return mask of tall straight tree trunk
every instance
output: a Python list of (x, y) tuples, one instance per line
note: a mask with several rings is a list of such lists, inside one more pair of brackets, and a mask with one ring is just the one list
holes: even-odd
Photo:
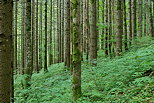
[(85, 45), (86, 51), (86, 60), (88, 60), (89, 54), (89, 35), (90, 37), (89, 30), (89, 0), (86, 0), (85, 5), (85, 29), (86, 43), (85, 41), (86, 47)]
[(136, 21), (137, 20), (136, 17), (136, 0), (132, 0), (132, 39), (135, 39), (137, 34)]
[(114, 25), (115, 21), (115, 9), (114, 11), (115, 6), (115, 2), (116, 1), (112, 0), (112, 41), (113, 39), (112, 44), (112, 48), (113, 56), (115, 56), (115, 40), (114, 42), (115, 36), (115, 23)]
[(12, 54), (11, 56), (12, 50), (11, 52), (12, 44), (11, 46), (12, 36), (12, 25), (13, 17), (12, 19), (13, 15), (13, 2), (12, 0), (6, 1), (2, 0), (4, 1), (1, 1), (0, 6), (0, 103), (10, 103), (10, 96), (11, 80), (11, 69), (13, 69), (13, 67), (11, 65), (11, 60), (12, 58), (11, 59)]
[(62, 14), (61, 10), (62, 12), (61, 7), (61, 3), (62, 5), (61, 1), (63, 0), (59, 0), (59, 9), (58, 7), (59, 11), (58, 15), (59, 13), (59, 19), (58, 17), (59, 21), (59, 45), (58, 43), (59, 47), (59, 57), (58, 58), (60, 64), (61, 61), (62, 56), (61, 58), (62, 49), (62, 40), (61, 42), (62, 38), (61, 27), (62, 27), (61, 22), (61, 12)]
[(62, 30), (61, 31), (62, 36), (61, 39), (61, 50), (62, 48), (61, 53), (61, 62), (64, 62), (64, 10), (65, 10), (64, 6), (65, 0), (62, 0), (62, 9), (61, 7), (62, 11), (62, 18), (61, 22), (62, 20), (61, 26)]
[(56, 57), (57, 55), (56, 50), (57, 52), (57, 47), (55, 46), (57, 46), (56, 42), (57, 38), (56, 39), (57, 32), (56, 34), (57, 27), (56, 29), (57, 25), (55, 24), (57, 24), (56, 20), (57, 20), (56, 16), (57, 18), (56, 14), (57, 15), (55, 7), (56, 9), (57, 7), (55, 2), (52, 3), (54, 3), (53, 6), (54, 6), (53, 11), (53, 15), (54, 19), (53, 20), (53, 24), (55, 25), (53, 29), (53, 35), (54, 33), (53, 38), (54, 45), (53, 49), (54, 53), (52, 54), (54, 54), (53, 58), (54, 60), (54, 64), (57, 63), (57, 58)]
[(83, 29), (84, 31), (83, 26), (83, 0), (80, 0), (80, 33), (81, 31), (80, 39), (81, 37), (80, 42), (80, 48), (82, 60), (83, 60), (83, 32), (84, 34)]
[[(105, 31), (104, 33), (104, 28), (102, 28), (101, 43), (101, 49), (104, 49), (104, 35)], [(102, 0), (102, 24), (104, 24), (104, 16), (105, 8), (105, 4)]]
[(143, 4), (142, 0), (139, 0), (139, 10), (138, 8), (139, 12), (139, 36), (141, 39), (142, 35), (142, 2)]
[(48, 71), (47, 68), (47, 0), (45, 0), (45, 31), (44, 44), (44, 71), (47, 72)]
[(18, 36), (17, 32), (18, 28), (17, 30), (18, 24), (17, 26), (18, 21), (17, 23), (18, 19), (18, 1), (16, 0), (15, 2), (15, 6), (14, 4), (15, 8), (14, 6), (15, 11), (14, 15), (15, 13), (14, 27), (14, 35), (15, 35), (13, 39), (14, 39), (14, 70), (16, 71), (16, 75), (18, 70), (17, 69), (17, 34)]
[(91, 21), (90, 28), (91, 26), (90, 31), (90, 57), (91, 61), (98, 59), (97, 58), (97, 30), (95, 29), (97, 29), (96, 25), (97, 21), (97, 15), (96, 11), (97, 13), (96, 6), (96, 0), (92, 0), (94, 1), (91, 1)]
[(154, 23), (153, 25), (154, 21), (154, 19), (153, 21), (154, 17), (153, 14), (154, 16), (152, 9), (152, 2), (149, 1), (149, 11), (150, 15), (149, 13), (150, 26), (150, 33), (153, 38), (154, 36)]
[(80, 0), (72, 0), (72, 6), (73, 22), (73, 32), (72, 30), (73, 37), (72, 35), (73, 39), (73, 51), (72, 64), (73, 62), (72, 66), (73, 68), (72, 83), (73, 99), (73, 103), (77, 103), (77, 99), (80, 98), (81, 94), (81, 59), (80, 44)]
[(124, 43), (125, 51), (129, 50), (128, 49), (128, 45), (127, 42), (128, 44), (127, 39), (127, 20), (126, 7), (126, 0), (123, 0), (123, 13), (124, 17), (123, 15), (124, 19), (123, 17), (124, 21)]
[(129, 46), (131, 46), (132, 34), (132, 10), (131, 6), (132, 2), (131, 1), (133, 0), (129, 0), (128, 5), (129, 3), (129, 9), (128, 7), (129, 11), (129, 35), (128, 33), (129, 41)]
[(11, 0), (9, 1), (1, 1), (0, 6), (0, 102), (3, 103), (10, 103), (10, 92), (13, 92), (9, 90), (11, 89), (11, 87), (10, 83), (12, 82), (11, 80), (13, 76), (11, 73), (12, 71), (13, 73), (13, 67), (12, 60), (14, 59), (10, 58), (13, 56), (13, 52), (11, 48), (12, 48), (12, 34), (11, 36), (12, 32), (12, 24), (13, 18), (12, 20), (13, 8), (13, 3), (12, 5), (13, 1)]
[(25, 0), (23, 0), (22, 3), (22, 19), (21, 28), (22, 26), (21, 31), (21, 64), (22, 74), (24, 74), (25, 60), (25, 38), (24, 40), (25, 36), (25, 8), (26, 10), (25, 5)]
[(36, 24), (36, 28), (35, 31), (36, 29), (35, 36), (35, 49), (36, 47), (35, 56), (35, 69), (38, 73), (39, 72), (38, 61), (38, 0), (36, 0), (36, 18), (35, 23), (36, 21), (35, 26)]
[(30, 81), (32, 73), (33, 68), (32, 59), (33, 58), (32, 53), (33, 52), (32, 49), (32, 43), (31, 38), (32, 40), (32, 36), (31, 33), (32, 35), (31, 30), (31, 20), (32, 22), (31, 15), (31, 0), (26, 0), (26, 64), (25, 69), (26, 67), (25, 72), (26, 76), (27, 75), (25, 78), (26, 83), (25, 86), (26, 88), (30, 86)]
[(120, 56), (122, 52), (122, 40), (123, 28), (123, 24), (122, 19), (123, 21), (122, 7), (122, 0), (117, 0), (117, 18), (116, 16), (117, 20), (116, 18), (117, 24), (117, 32), (116, 36), (117, 34), (116, 41), (116, 56)]
[[(144, 12), (144, 35), (147, 35), (147, 28), (146, 30), (147, 26), (147, 12)], [(147, 7), (146, 2), (148, 1), (144, 0), (144, 10), (147, 11)]]
[(32, 0), (31, 7), (32, 5), (31, 10), (32, 20), (31, 24), (32, 28), (31, 32), (32, 34), (32, 40), (31, 43), (32, 41), (31, 47), (32, 45), (32, 62), (33, 68), (32, 72), (35, 68), (35, 59), (36, 55), (35, 52), (36, 51), (35, 44), (35, 0)]
[(42, 68), (42, 1), (40, 1), (40, 16), (39, 14), (40, 18), (39, 23), (40, 21), (39, 26), (39, 70), (43, 69)]
[(108, 22), (108, 0), (105, 1), (106, 6), (105, 9), (106, 7), (105, 20), (105, 25), (106, 23), (105, 32), (105, 37), (104, 35), (105, 41), (104, 39), (105, 43), (105, 50), (104, 50), (106, 57), (108, 54), (108, 24), (107, 26)]
[(59, 50), (60, 46), (60, 21), (59, 17), (60, 19), (59, 8), (59, 2), (60, 4), (59, 0), (57, 0), (57, 30), (56, 43), (56, 63), (59, 63), (60, 55), (60, 48)]
[(54, 1), (50, 0), (50, 37), (49, 42), (50, 40), (49, 51), (49, 65), (53, 64), (53, 54), (52, 49), (53, 51), (52, 46), (52, 31), (53, 33), (52, 29), (52, 25), (53, 27), (52, 22), (52, 15), (53, 17), (52, 12), (52, 2)]
[(108, 37), (109, 42), (108, 40), (109, 53), (111, 56), (111, 51), (112, 53), (111, 48), (112, 44), (111, 40), (112, 32), (112, 19), (111, 21), (112, 16), (111, 9), (112, 5), (110, 4), (112, 4), (111, 0), (108, 0), (108, 24), (109, 28)]
[(66, 0), (65, 3), (65, 14), (64, 18), (65, 16), (64, 22), (65, 20), (64, 24), (65, 26), (63, 27), (65, 27), (64, 31), (65, 39), (64, 43), (65, 43), (64, 47), (65, 51), (64, 50), (65, 54), (64, 57), (65, 55), (64, 60), (64, 64), (68, 69), (70, 66), (70, 0)]

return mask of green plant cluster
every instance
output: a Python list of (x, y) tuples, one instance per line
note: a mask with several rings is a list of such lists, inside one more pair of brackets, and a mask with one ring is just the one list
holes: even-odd
[[(104, 57), (102, 52), (99, 51), (98, 55), (97, 66), (95, 67), (91, 66), (87, 61), (83, 61), (82, 66), (82, 96), (77, 103), (145, 103), (154, 102), (153, 96), (154, 92), (154, 74), (149, 71), (154, 71), (154, 42), (150, 37), (145, 37), (141, 40), (138, 40), (124, 56), (118, 57), (110, 59)], [(63, 63), (57, 64), (51, 66), (48, 73), (44, 73), (42, 70), (40, 73), (34, 73), (32, 77), (31, 87), (27, 89), (23, 89), (22, 85), (24, 78), (22, 75), (17, 75), (15, 81), (15, 103), (72, 103), (72, 97), (71, 80), (70, 72), (65, 70)]]

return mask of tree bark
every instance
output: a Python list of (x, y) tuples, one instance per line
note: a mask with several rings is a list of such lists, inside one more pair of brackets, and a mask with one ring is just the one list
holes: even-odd
[(86, 54), (86, 60), (88, 60), (89, 56), (89, 35), (90, 37), (89, 28), (89, 0), (86, 0), (85, 3), (85, 35), (86, 39), (85, 37), (86, 41), (85, 39), (86, 43), (85, 41), (86, 46), (85, 44)]
[(92, 0), (94, 1), (91, 1), (91, 21), (90, 28), (91, 26), (90, 31), (90, 59), (92, 62), (96, 60), (97, 58), (97, 30), (95, 29), (97, 29), (96, 25), (97, 21), (97, 15), (96, 4), (96, 0)]
[(12, 50), (11, 51), (12, 45), (11, 46), (12, 37), (12, 24), (13, 18), (12, 20), (13, 14), (13, 2), (12, 0), (6, 1), (4, 1), (4, 0), (0, 2), (0, 103), (10, 103), (10, 96), (11, 80), (11, 70), (13, 67), (12, 68), (11, 63), (12, 57), (11, 59), (12, 54), (11, 56)]
[(36, 29), (35, 36), (35, 49), (36, 47), (35, 56), (35, 69), (38, 73), (39, 72), (38, 61), (38, 0), (36, 0), (36, 13), (34, 14), (36, 14), (35, 27), (36, 28), (35, 31)]
[(135, 39), (137, 34), (136, 21), (136, 0), (132, 0), (132, 39), (134, 40)]
[(66, 68), (69, 68), (70, 66), (70, 0), (66, 0), (65, 3), (65, 21), (64, 19), (65, 22), (64, 23), (65, 27), (64, 25), (65, 29), (64, 27), (65, 32), (64, 36), (65, 34), (65, 39), (64, 43), (65, 43), (64, 47), (65, 51), (64, 64)]
[(105, 28), (105, 32), (104, 36), (105, 40), (104, 39), (105, 43), (105, 50), (104, 50), (106, 57), (108, 54), (108, 24), (107, 26), (108, 22), (108, 0), (105, 1), (106, 6), (105, 9), (106, 7), (105, 20), (105, 25), (106, 23)]
[(73, 35), (72, 34), (73, 40), (73, 53), (72, 57), (73, 55), (72, 62), (73, 64), (72, 65), (73, 69), (72, 82), (73, 100), (73, 103), (77, 103), (77, 99), (81, 97), (81, 59), (80, 44), (80, 34), (81, 36), (80, 31), (80, 0), (72, 0), (72, 7), (73, 25), (72, 23), (73, 29), (72, 33)]
[(132, 34), (132, 10), (131, 6), (132, 2), (131, 1), (133, 0), (129, 0), (128, 5), (129, 3), (129, 9), (128, 7), (129, 11), (129, 32), (128, 36), (129, 40), (129, 46), (131, 46)]
[(47, 0), (45, 0), (45, 31), (44, 44), (44, 71), (47, 72), (48, 71), (47, 66)]
[(42, 68), (42, 1), (40, 1), (40, 16), (39, 14), (40, 18), (39, 23), (40, 21), (39, 26), (39, 70), (43, 69)]
[(141, 39), (142, 35), (142, 2), (143, 4), (142, 0), (139, 0), (139, 10), (138, 8), (139, 12), (139, 36)]
[(128, 44), (127, 40), (128, 42), (127, 37), (127, 20), (126, 7), (126, 0), (123, 0), (123, 13), (124, 17), (123, 15), (124, 19), (123, 17), (124, 21), (124, 43), (125, 51), (129, 50), (128, 49), (128, 45), (127, 42)]
[(123, 21), (122, 7), (122, 0), (117, 0), (117, 20), (116, 18), (117, 24), (117, 34), (115, 35), (117, 35), (116, 39), (117, 37), (116, 42), (116, 56), (120, 56), (122, 52), (122, 40), (123, 28), (123, 24), (122, 19)]

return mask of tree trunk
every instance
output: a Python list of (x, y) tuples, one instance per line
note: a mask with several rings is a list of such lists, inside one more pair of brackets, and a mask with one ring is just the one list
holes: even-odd
[(39, 23), (40, 21), (39, 28), (39, 70), (43, 69), (42, 68), (42, 1), (40, 1), (40, 16), (39, 14), (40, 18)]
[(123, 13), (124, 17), (123, 15), (124, 19), (123, 17), (124, 21), (124, 43), (125, 51), (129, 50), (128, 49), (128, 45), (127, 42), (128, 44), (127, 39), (127, 20), (126, 7), (126, 0), (123, 0)]
[(21, 66), (22, 72), (21, 70), (22, 74), (24, 74), (25, 60), (25, 46), (26, 48), (25, 43), (25, 0), (23, 0), (22, 3), (22, 18), (21, 31)]
[(65, 21), (64, 19), (65, 22), (64, 23), (65, 27), (64, 25), (65, 29), (64, 27), (65, 32), (64, 36), (65, 34), (65, 39), (64, 43), (65, 43), (64, 47), (65, 51), (65, 55), (64, 60), (65, 58), (64, 62), (64, 66), (65, 64), (66, 68), (69, 68), (70, 66), (70, 0), (66, 0), (65, 3)]
[(104, 33), (105, 37), (104, 35), (105, 41), (104, 39), (105, 43), (105, 50), (104, 50), (106, 57), (108, 54), (108, 24), (107, 26), (108, 22), (108, 0), (105, 1), (106, 7), (105, 20), (105, 25), (106, 23), (105, 28), (105, 35)]
[(61, 22), (62, 20), (61, 26), (62, 24), (61, 29), (62, 27), (61, 34), (62, 34), (61, 41), (61, 49), (62, 47), (61, 54), (61, 62), (64, 62), (64, 9), (65, 11), (64, 4), (65, 0), (62, 0), (62, 9), (61, 7), (62, 11), (62, 18)]
[(72, 64), (73, 62), (72, 66), (73, 68), (72, 83), (73, 99), (73, 103), (77, 103), (77, 99), (80, 98), (81, 94), (81, 59), (80, 44), (80, 0), (73, 0), (72, 2), (72, 6), (73, 22), (73, 32), (72, 30), (73, 37), (72, 35), (73, 39), (73, 53)]
[(129, 9), (128, 7), (129, 11), (129, 35), (128, 33), (129, 41), (129, 46), (131, 46), (132, 34), (132, 12), (131, 3), (132, 5), (131, 0), (129, 0), (128, 5), (129, 3)]
[(115, 35), (117, 35), (116, 39), (117, 37), (116, 44), (116, 56), (120, 56), (122, 52), (122, 40), (123, 28), (123, 24), (122, 19), (123, 21), (122, 7), (122, 0), (117, 0), (117, 21), (116, 19), (117, 23), (117, 34)]
[(96, 11), (97, 13), (96, 6), (96, 0), (93, 0), (91, 3), (91, 21), (90, 28), (91, 26), (90, 31), (90, 58), (92, 62), (96, 60), (97, 58), (97, 30), (95, 29), (97, 29), (96, 25), (97, 21), (97, 17), (96, 13), (97, 15)]
[(135, 39), (137, 34), (136, 23), (136, 0), (132, 0), (132, 39)]
[(154, 23), (153, 25), (154, 19), (153, 21), (154, 17), (153, 19), (154, 16), (152, 15), (154, 15), (152, 11), (152, 2), (149, 1), (149, 10), (150, 16), (149, 14), (150, 26), (150, 33), (153, 38), (154, 36)]
[(50, 0), (50, 37), (49, 42), (50, 40), (49, 51), (49, 65), (53, 64), (53, 54), (52, 49), (53, 51), (52, 47), (53, 43), (52, 45), (52, 31), (53, 33), (52, 29), (52, 25), (53, 27), (52, 22), (52, 15), (53, 17), (52, 12), (52, 2), (54, 1)]
[(36, 47), (35, 56), (35, 69), (38, 73), (39, 72), (38, 63), (38, 0), (36, 0), (36, 21), (35, 19), (36, 24), (36, 28), (35, 31), (36, 29), (35, 36), (35, 49)]
[(12, 45), (11, 46), (12, 36), (12, 24), (13, 18), (12, 20), (13, 14), (12, 16), (13, 12), (13, 2), (12, 0), (6, 1), (2, 0), (4, 1), (1, 1), (0, 6), (0, 103), (10, 103), (10, 96), (11, 80), (11, 69), (13, 69), (13, 67), (11, 65), (11, 58), (12, 60), (11, 56), (13, 55), (11, 55), (12, 49), (11, 51)]
[(112, 18), (111, 9), (112, 6), (111, 3), (112, 5), (111, 0), (108, 0), (108, 25), (109, 29), (108, 36), (108, 43), (109, 51), (109, 55), (111, 55), (112, 51), (111, 52), (112, 41), (111, 43), (112, 30), (112, 23), (111, 16)]
[(45, 0), (45, 32), (44, 45), (44, 71), (47, 72), (48, 71), (47, 66), (47, 0)]
[(14, 4), (15, 14), (14, 12), (15, 17), (14, 20), (15, 18), (14, 23), (14, 38), (13, 36), (14, 42), (14, 70), (16, 71), (16, 75), (18, 71), (17, 68), (17, 53), (18, 55), (17, 50), (17, 37), (18, 33), (17, 35), (17, 30), (18, 26), (17, 28), (18, 24), (17, 26), (18, 21), (17, 23), (18, 19), (18, 1), (16, 0)]
[(141, 39), (142, 35), (142, 0), (139, 0), (139, 10), (138, 8), (139, 12), (139, 36)]
[(89, 0), (86, 0), (85, 5), (85, 35), (86, 39), (85, 37), (86, 41), (85, 43), (86, 45), (85, 44), (86, 51), (86, 60), (88, 60), (89, 54), (89, 35), (90, 37), (89, 30)]
[(33, 68), (32, 59), (33, 58), (32, 53), (33, 52), (32, 49), (32, 40), (31, 42), (32, 37), (31, 39), (32, 36), (31, 33), (32, 35), (31, 30), (31, 19), (32, 21), (31, 16), (31, 0), (26, 0), (26, 64), (25, 69), (26, 67), (25, 72), (26, 76), (25, 79), (26, 83), (25, 86), (26, 88), (30, 86), (30, 81), (32, 73)]
[(35, 67), (35, 56), (36, 58), (35, 50), (36, 52), (35, 43), (35, 0), (32, 0), (32, 5), (31, 3), (32, 7), (31, 9), (32, 21), (31, 25), (32, 27), (31, 33), (32, 35), (32, 40), (31, 43), (32, 41), (31, 47), (32, 45), (32, 60), (31, 61), (33, 66), (33, 70), (31, 71), (34, 71)]

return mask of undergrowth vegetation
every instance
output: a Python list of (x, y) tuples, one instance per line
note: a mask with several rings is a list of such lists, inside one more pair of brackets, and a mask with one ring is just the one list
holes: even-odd
[[(91, 66), (87, 61), (83, 61), (82, 66), (82, 90), (83, 96), (79, 99), (78, 103), (145, 103), (154, 102), (153, 98), (154, 90), (154, 72), (153, 74), (154, 68), (154, 41), (147, 37), (146, 37), (141, 40), (138, 40), (137, 44), (133, 45), (130, 50), (121, 57), (117, 57), (110, 59), (103, 56), (103, 52), (99, 52), (98, 56), (97, 65), (96, 67)], [(15, 98), (16, 103), (71, 103), (72, 97), (71, 84), (71, 76), (68, 70), (66, 72), (62, 63), (60, 64), (56, 64), (49, 67), (49, 72), (45, 73), (44, 74), (43, 70), (39, 73), (34, 73), (32, 76), (31, 87), (27, 89), (23, 89), (24, 77), (25, 76), (19, 75), (15, 77)]]

